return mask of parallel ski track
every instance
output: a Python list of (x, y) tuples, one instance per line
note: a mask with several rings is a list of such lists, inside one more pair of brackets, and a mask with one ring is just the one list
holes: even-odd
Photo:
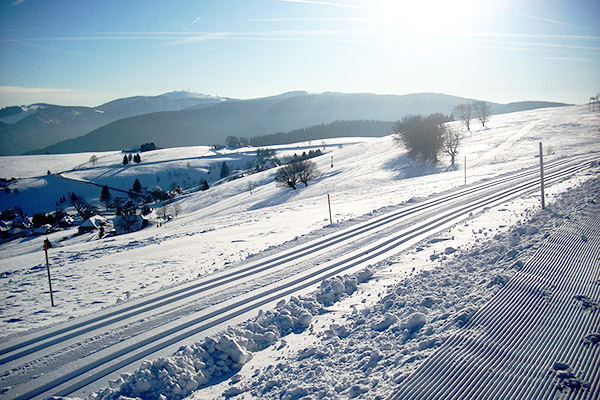
[[(398, 388), (389, 399), (552, 399), (558, 397), (566, 399), (599, 399), (600, 393), (600, 345), (585, 345), (582, 340), (586, 335), (600, 330), (600, 224), (599, 209), (596, 205), (587, 216), (587, 224), (581, 226), (571, 223), (555, 232), (498, 295), (478, 312), (461, 330), (450, 339)], [(566, 363), (583, 386), (579, 389), (559, 388), (560, 380), (553, 368), (555, 362)], [(584, 309), (574, 297), (579, 295), (585, 295), (597, 305)]]
[[(201, 281), (191, 285), (114, 310), (80, 322), (68, 323), (56, 329), (50, 329), (40, 335), (33, 335), (9, 346), (0, 348), (0, 364), (4, 364), (40, 350), (136, 315), (200, 293), (234, 281), (244, 279), (255, 274), (275, 267), (290, 261), (351, 239), (360, 234), (375, 230), (418, 212), (444, 204), (466, 195), (478, 193), (482, 191), (537, 174), (537, 167), (483, 183), (417, 204), (372, 220), (368, 222), (317, 241), (283, 252), (278, 255), (250, 265), (244, 269)], [(580, 157), (559, 160), (546, 166), (547, 170), (563, 166), (581, 158)]]
[[(539, 184), (536, 178), (513, 185), (508, 189), (504, 189), (499, 193), (489, 194), (457, 210), (442, 216), (427, 224), (413, 229), (373, 247), (369, 247), (358, 256), (342, 260), (317, 271), (307, 276), (303, 276), (290, 284), (257, 294), (213, 313), (188, 321), (154, 336), (147, 338), (56, 379), (28, 392), (13, 397), (19, 399), (32, 398), (63, 385), (59, 391), (50, 394), (65, 396), (131, 363), (195, 334), (278, 299), (315, 284), (328, 277), (342, 273), (346, 270), (392, 250), (401, 244), (430, 230), (443, 225), (474, 210), (512, 198), (532, 190)], [(518, 173), (465, 190), (427, 202), (428, 208), (469, 193), (498, 185), (535, 174), (535, 170)], [(556, 180), (585, 169), (588, 160), (583, 161), (578, 157), (576, 165), (572, 165), (574, 159), (569, 159), (550, 164), (547, 169), (562, 168), (546, 175), (548, 181)], [(352, 234), (353, 230), (304, 247), (297, 251), (313, 252), (316, 246), (335, 242), (348, 235), (352, 237), (358, 230), (370, 228), (363, 225)], [(377, 227), (396, 216), (399, 218), (415, 211), (420, 206), (415, 206), (379, 219), (371, 225)], [(298, 256), (298, 252), (291, 251), (289, 255), (280, 256), (268, 262)], [(69, 383), (68, 382), (84, 375), (88, 377)], [(251, 268), (259, 268), (260, 264)], [(243, 275), (249, 273), (242, 270)], [(211, 319), (209, 323), (201, 324)]]

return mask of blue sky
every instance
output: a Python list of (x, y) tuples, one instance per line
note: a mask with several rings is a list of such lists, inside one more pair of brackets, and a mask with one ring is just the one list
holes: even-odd
[(600, 91), (600, 0), (550, 0), (423, 0), (403, 1), (381, 0), (226, 0), (116, 1), (0, 0), (0, 106), (41, 102), (60, 104), (96, 106), (113, 99), (138, 95), (156, 95), (175, 90), (184, 90), (236, 98), (253, 98), (274, 95), (293, 90), (403, 94), (423, 92), (437, 92), (504, 103), (523, 100), (542, 100), (583, 103)]

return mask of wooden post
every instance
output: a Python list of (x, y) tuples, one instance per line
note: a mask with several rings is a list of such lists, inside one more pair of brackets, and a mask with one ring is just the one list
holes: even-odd
[(44, 241), (44, 248), (46, 260), (48, 278), (50, 294), (51, 302), (51, 306), (53, 307), (55, 306), (53, 298), (53, 292), (52, 288), (50, 270), (49, 266), (48, 249), (50, 247), (50, 243), (47, 237)]
[(331, 167), (332, 169), (334, 165), (333, 162), (333, 156), (331, 156)]
[(545, 202), (544, 183), (544, 178), (543, 157), (543, 153), (542, 144), (543, 143), (539, 142), (539, 147), (540, 167), (541, 188), (541, 203), (542, 209), (545, 209)]
[(331, 195), (327, 194), (328, 204), (329, 210), (330, 224), (333, 224), (332, 220), (332, 216), (330, 200), (330, 196)]
[(464, 158), (464, 183), (466, 186), (467, 182), (467, 164), (466, 155)]

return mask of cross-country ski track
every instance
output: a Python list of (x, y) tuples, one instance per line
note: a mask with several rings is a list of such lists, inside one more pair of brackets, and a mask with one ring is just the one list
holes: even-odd
[[(0, 396), (9, 399), (46, 398), (52, 395), (64, 396), (90, 391), (90, 387), (106, 384), (108, 378), (132, 368), (143, 359), (169, 354), (184, 343), (188, 343), (237, 321), (247, 318), (261, 308), (275, 303), (282, 298), (313, 288), (325, 278), (357, 270), (382, 260), (478, 212), (539, 189), (539, 166), (462, 188), (372, 219), (321, 238), (252, 262), (145, 297), (103, 310), (86, 318), (82, 318), (3, 343), (0, 348), (0, 371), (4, 374), (16, 371), (15, 379), (25, 383), (15, 385)], [(551, 184), (586, 169), (591, 161), (597, 158), (594, 153), (550, 162), (545, 167), (546, 184)], [(61, 365), (61, 353), (75, 348), (83, 354), (76, 361), (66, 356), (67, 362)], [(96, 352), (85, 354), (86, 341), (91, 337), (103, 342), (102, 346), (95, 345)], [(36, 371), (37, 360), (51, 359), (52, 371)], [(238, 297), (227, 297), (227, 292), (235, 287), (238, 294), (240, 285), (247, 286)], [(107, 333), (112, 330), (122, 330), (118, 336), (128, 338), (120, 341)], [(188, 310), (196, 303), (194, 313)]]

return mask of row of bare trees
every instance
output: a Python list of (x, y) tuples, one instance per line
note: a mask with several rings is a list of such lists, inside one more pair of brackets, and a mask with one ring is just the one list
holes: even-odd
[(491, 115), (491, 105), (484, 101), (476, 101), (478, 102), (469, 103), (469, 102), (457, 105), (454, 109), (454, 113), (455, 117), (460, 120), (465, 124), (467, 130), (470, 131), (470, 121), (475, 117), (480, 121), (483, 127), (485, 127), (485, 124), (489, 119)]

